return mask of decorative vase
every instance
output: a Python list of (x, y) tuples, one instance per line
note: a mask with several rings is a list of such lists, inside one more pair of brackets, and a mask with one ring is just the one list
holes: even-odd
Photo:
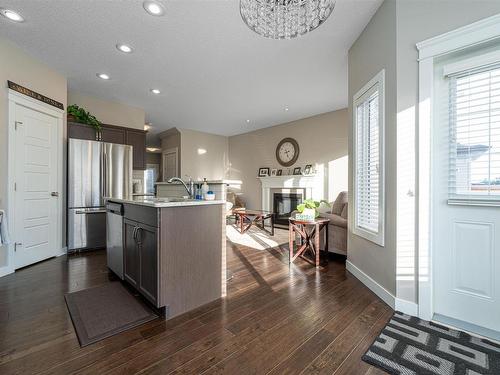
[(305, 220), (309, 220), (313, 221), (315, 219), (316, 215), (316, 210), (313, 208), (305, 208), (302, 213), (303, 217), (308, 219)]

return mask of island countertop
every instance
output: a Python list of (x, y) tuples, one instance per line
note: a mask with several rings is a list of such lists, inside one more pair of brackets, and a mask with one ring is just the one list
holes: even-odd
[(202, 200), (186, 199), (174, 197), (134, 197), (129, 199), (115, 198), (106, 198), (107, 202), (108, 201), (131, 204), (144, 206), (158, 208), (178, 207), (189, 206), (202, 206), (209, 205), (226, 204), (226, 201), (222, 200)]

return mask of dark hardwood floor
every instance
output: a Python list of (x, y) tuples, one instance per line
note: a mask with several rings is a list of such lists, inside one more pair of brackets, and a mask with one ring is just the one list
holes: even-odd
[(331, 259), (328, 266), (318, 270), (301, 260), (289, 267), (286, 249), (261, 251), (234, 245), (228, 241), (228, 266), (234, 276), (228, 285), (228, 297), (168, 321), (157, 320), (80, 349), (64, 300), (65, 293), (103, 284), (109, 282), (104, 251), (69, 257), (64, 256), (37, 264), (0, 279), (0, 374), (200, 374), (204, 373), (247, 374), (384, 374), (381, 371), (361, 361), (361, 357), (392, 314), (392, 310), (351, 275), (347, 273), (342, 259)]

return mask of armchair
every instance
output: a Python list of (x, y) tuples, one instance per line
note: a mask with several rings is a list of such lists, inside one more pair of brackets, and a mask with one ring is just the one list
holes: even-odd
[[(347, 229), (348, 207), (348, 195), (346, 191), (342, 191), (338, 196), (333, 204), (330, 212), (324, 213), (320, 213), (320, 217), (331, 219), (328, 225), (328, 238), (329, 252), (345, 255), (347, 255)], [(321, 248), (324, 248), (323, 243)], [(322, 242), (324, 243), (323, 237)]]

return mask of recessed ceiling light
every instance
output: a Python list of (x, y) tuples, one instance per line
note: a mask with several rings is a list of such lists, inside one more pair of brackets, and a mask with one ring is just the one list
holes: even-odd
[(156, 1), (150, 0), (148, 0), (143, 2), (143, 6), (146, 11), (151, 15), (156, 16), (161, 16), (164, 14), (165, 10), (162, 4)]
[(104, 80), (109, 80), (110, 78), (111, 77), (107, 74), (103, 73), (99, 73), (95, 75), (98, 75), (96, 76)]
[(290, 110), (288, 109), (290, 108), (286, 107), (284, 109), (286, 112)]
[(157, 95), (161, 93), (162, 92), (158, 89), (153, 89), (149, 90), (154, 94)]
[(250, 120), (248, 119), (245, 121), (248, 123), (250, 123)]
[(125, 44), (117, 44), (116, 47), (119, 51), (126, 53), (131, 53), (133, 50), (134, 49), (130, 46)]
[(17, 22), (23, 22), (24, 20), (24, 18), (18, 13), (12, 10), (1, 8), (0, 11), (1, 14), (5, 17), (12, 21)]

